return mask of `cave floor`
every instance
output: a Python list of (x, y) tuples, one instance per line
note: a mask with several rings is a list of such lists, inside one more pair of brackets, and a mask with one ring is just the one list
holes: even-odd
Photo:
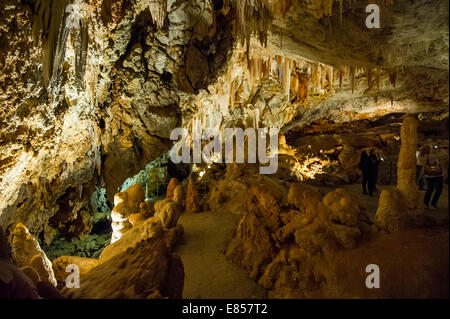
[(247, 273), (239, 267), (228, 262), (224, 254), (229, 236), (231, 236), (236, 224), (238, 216), (228, 213), (215, 213), (205, 212), (198, 214), (183, 214), (180, 218), (179, 222), (184, 228), (184, 238), (182, 243), (178, 247), (176, 252), (181, 258), (184, 265), (185, 277), (183, 295), (184, 299), (259, 299), (267, 297), (264, 289), (251, 280)]

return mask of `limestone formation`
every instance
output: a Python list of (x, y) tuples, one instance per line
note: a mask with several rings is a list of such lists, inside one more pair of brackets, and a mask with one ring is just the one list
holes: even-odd
[(114, 207), (111, 213), (112, 225), (113, 232), (111, 241), (114, 242), (121, 238), (121, 237), (127, 230), (131, 229), (132, 225), (129, 220), (129, 216), (136, 213), (140, 213), (140, 207), (141, 203), (145, 201), (145, 193), (143, 187), (139, 184), (137, 184), (120, 193), (116, 194), (114, 198)]
[(227, 248), (226, 255), (229, 260), (239, 265), (249, 273), (252, 279), (256, 279), (260, 276), (275, 254), (275, 244), (272, 239), (270, 233), (264, 226), (263, 222), (258, 219), (253, 213), (247, 213), (240, 221), (236, 231), (235, 238)]
[(156, 210), (155, 215), (155, 217), (159, 219), (163, 227), (166, 229), (172, 228), (176, 226), (179, 218), (181, 214), (181, 207), (176, 203), (172, 201), (168, 201), (163, 205), (160, 206), (158, 210)]
[(323, 202), (326, 207), (329, 211), (329, 219), (335, 223), (352, 227), (357, 227), (360, 213), (366, 209), (364, 202), (357, 196), (348, 192), (341, 188), (329, 193), (323, 198)]
[(25, 271), (20, 270), (15, 264), (15, 261), (13, 257), (12, 250), (1, 227), (0, 228), (0, 299), (38, 299), (38, 294), (34, 286), (36, 281), (39, 281), (39, 277), (35, 270), (28, 266), (21, 268)]
[(130, 248), (134, 247), (137, 243), (143, 240), (150, 238), (160, 238), (163, 236), (164, 230), (158, 218), (153, 217), (127, 231), (118, 241), (112, 243), (103, 250), (99, 258), (101, 264), (106, 261)]
[(165, 229), (164, 233), (163, 238), (169, 250), (173, 251), (176, 245), (182, 240), (184, 233), (184, 229), (182, 225), (177, 223), (176, 227), (174, 227), (169, 229)]
[[(320, 0), (5, 0), (0, 5), (0, 225), (10, 237), (14, 255), (0, 237), (0, 298), (182, 298), (184, 274), (182, 259), (170, 254), (187, 233), (181, 250), (190, 269), (189, 297), (210, 297), (206, 282), (223, 293), (235, 290), (252, 297), (266, 297), (264, 291), (248, 292), (244, 286), (249, 276), (266, 290), (269, 298), (324, 298), (448, 297), (448, 242), (447, 185), (443, 189), (436, 212), (428, 212), (421, 204), (424, 194), (416, 190), (416, 145), (432, 144), (444, 168), (444, 184), (448, 184), (449, 70), (448, 47), (449, 0), (376, 0), (381, 12), (380, 27), (370, 28), (364, 21), (369, 15), (364, 1)], [(267, 128), (279, 129), (278, 169), (273, 175), (258, 175), (258, 163), (250, 163), (254, 128), (258, 142), (263, 142)], [(378, 168), (378, 190), (370, 197), (361, 195), (359, 162), (361, 151), (374, 149), (384, 157)], [(246, 131), (241, 145), (232, 145), (233, 154), (224, 154), (226, 140), (214, 145), (213, 162), (205, 161), (217, 133), (223, 137), (227, 128)], [(175, 163), (172, 150), (178, 130), (188, 130), (184, 145), (194, 146), (188, 163)], [(65, 269), (71, 262), (80, 266), (83, 288), (60, 291), (67, 275)], [(366, 289), (364, 267), (373, 263), (381, 267), (383, 289)], [(200, 150), (193, 129), (199, 121), (202, 129), (200, 163), (195, 158)], [(260, 162), (268, 149), (258, 143), (255, 149)], [(244, 151), (244, 163), (236, 163), (239, 151)], [(247, 272), (225, 263), (224, 256)], [(221, 265), (235, 272), (227, 275)], [(198, 292), (191, 288), (198, 278)], [(373, 200), (380, 194), (378, 207)]]
[(403, 199), (399, 191), (394, 188), (384, 190), (381, 192), (377, 210), (376, 215), (374, 221), (376, 226), (381, 229), (391, 233), (395, 232), (407, 227), (409, 224), (409, 217), (405, 207), (401, 204)]
[(28, 277), (35, 286), (41, 281), (38, 272), (33, 267), (29, 266), (25, 266), (25, 267), (20, 268), (20, 271)]
[(196, 184), (195, 183), (192, 179), (190, 179), (188, 185), (186, 195), (186, 201), (185, 206), (186, 204), (185, 211), (187, 213), (200, 213), (201, 208), (200, 207), (200, 200)]
[(40, 280), (44, 281), (44, 280), (48, 281), (55, 286), (57, 284), (50, 260), (47, 257), (37, 241), (29, 232), (25, 225), (20, 223), (16, 225), (13, 233), (12, 246), (14, 257), (19, 267), (23, 267), (30, 266), (34, 268), (40, 276)]
[(383, 190), (381, 194), (375, 219), (375, 224), (381, 229), (390, 232), (394, 232), (407, 227), (411, 225), (411, 217), (418, 214), (420, 206), (421, 200), (416, 184), (416, 161), (417, 139), (417, 121), (411, 117), (406, 117), (403, 122), (401, 133), (401, 140), (402, 144), (397, 165), (397, 187)]
[(151, 202), (147, 201), (149, 202), (144, 202), (140, 204), (140, 211), (139, 213), (131, 214), (128, 218), (133, 227), (142, 222), (154, 216), (154, 206)]
[(264, 287), (270, 290), (281, 291), (290, 291), (290, 295), (296, 292), (315, 291), (317, 287), (314, 282), (318, 276), (326, 277), (331, 275), (324, 269), (319, 268), (314, 264), (321, 260), (327, 259), (330, 253), (344, 249), (355, 249), (361, 241), (360, 217), (365, 210), (365, 206), (357, 196), (353, 195), (342, 189), (332, 191), (324, 197), (314, 188), (300, 183), (294, 183), (290, 185), (287, 200), (288, 207), (283, 205), (283, 192), (279, 193), (275, 187), (268, 188), (258, 185), (251, 187), (248, 193), (246, 211), (239, 222), (238, 227), (227, 249), (227, 256), (230, 260), (239, 265)]
[(0, 260), (0, 299), (38, 299), (38, 294), (36, 290), (32, 281), (14, 265)]
[(185, 204), (185, 194), (184, 189), (182, 185), (178, 185), (175, 189), (174, 192), (173, 201), (178, 204), (181, 208), (184, 208)]
[(359, 152), (355, 151), (354, 147), (348, 144), (347, 144), (343, 146), (343, 150), (339, 155), (339, 160), (341, 164), (344, 168), (356, 168), (359, 162), (360, 156)]
[(166, 193), (166, 199), (173, 199), (174, 195), (175, 188), (179, 185), (179, 183), (178, 179), (172, 177), (168, 185)]
[(149, 298), (153, 299), (166, 298), (180, 298), (183, 289), (184, 279), (184, 273), (183, 266), (179, 259), (170, 254), (163, 239), (150, 238), (139, 242), (135, 246), (123, 251), (90, 271), (85, 275), (80, 283), (81, 287), (78, 289), (71, 289), (63, 288), (62, 293), (70, 299), (106, 299)]
[(420, 200), (419, 192), (416, 186), (416, 154), (418, 142), (417, 133), (418, 125), (417, 120), (411, 117), (406, 117), (401, 128), (401, 142), (402, 144), (397, 165), (397, 188), (400, 193), (403, 200), (402, 204), (407, 208), (409, 214), (415, 214), (419, 206)]

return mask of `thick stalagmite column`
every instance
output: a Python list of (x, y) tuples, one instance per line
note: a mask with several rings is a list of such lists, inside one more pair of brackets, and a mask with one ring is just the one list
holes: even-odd
[(394, 232), (409, 226), (411, 221), (411, 216), (417, 215), (420, 211), (420, 195), (417, 189), (415, 180), (417, 140), (417, 122), (414, 118), (408, 117), (404, 120), (401, 132), (401, 143), (402, 143), (397, 166), (397, 187), (383, 190), (380, 196), (378, 207), (375, 218), (375, 225), (380, 229), (390, 232)]
[(416, 156), (418, 136), (417, 131), (418, 125), (417, 120), (411, 117), (406, 117), (403, 123), (401, 131), (401, 147), (397, 167), (397, 187), (403, 199), (403, 204), (410, 210), (416, 210), (419, 205), (419, 193), (416, 186)]

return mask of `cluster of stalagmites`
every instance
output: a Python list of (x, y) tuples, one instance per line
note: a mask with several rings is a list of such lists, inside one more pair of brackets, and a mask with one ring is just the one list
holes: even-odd
[(364, 213), (365, 207), (358, 197), (342, 189), (337, 189), (324, 197), (320, 192), (306, 185), (298, 183), (291, 184), (287, 195), (283, 184), (267, 183), (256, 184), (249, 188), (242, 208), (245, 212), (240, 220), (233, 239), (228, 246), (226, 253), (228, 259), (244, 268), (252, 278), (275, 295), (268, 296), (287, 296), (279, 293), (291, 290), (304, 293), (318, 289), (328, 275), (318, 262), (328, 251), (355, 248), (362, 237), (365, 230), (371, 227), (367, 222), (367, 218)]
[[(184, 208), (184, 189), (176, 179), (172, 179), (168, 187), (166, 199), (153, 203), (145, 201), (144, 191), (141, 185), (135, 185), (123, 192), (116, 195), (113, 216), (114, 242), (105, 248), (98, 259), (69, 256), (62, 256), (50, 262), (34, 238), (22, 223), (16, 226), (12, 239), (12, 250), (15, 261), (6, 267), (2, 267), (0, 274), (1, 292), (6, 294), (5, 298), (93, 298), (181, 298), (184, 284), (184, 268), (180, 258), (172, 254), (173, 248), (182, 237), (184, 232), (183, 227), (177, 223)], [(80, 288), (66, 288), (66, 281), (71, 272), (67, 272), (67, 265), (77, 265), (80, 272)], [(37, 288), (44, 289), (42, 294)], [(5, 238), (3, 246), (8, 244)]]
[(113, 230), (112, 243), (105, 248), (97, 260), (75, 257), (61, 257), (53, 261), (53, 265), (58, 281), (62, 282), (66, 277), (65, 268), (68, 264), (80, 264), (81, 282), (81, 289), (73, 289), (63, 288), (62, 293), (70, 298), (181, 298), (184, 280), (184, 269), (180, 258), (171, 253), (174, 247), (182, 238), (184, 231), (178, 220), (184, 208), (184, 188), (173, 178), (169, 184), (166, 199), (158, 201), (154, 205), (150, 202), (146, 201), (143, 187), (139, 184), (133, 186), (115, 196), (115, 206), (112, 212)]

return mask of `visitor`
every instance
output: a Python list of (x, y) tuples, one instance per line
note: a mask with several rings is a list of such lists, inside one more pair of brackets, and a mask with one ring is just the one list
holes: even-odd
[[(437, 204), (440, 196), (442, 192), (443, 184), (443, 170), (438, 158), (438, 146), (436, 146), (432, 149), (430, 145), (427, 145), (427, 152), (426, 160), (424, 166), (424, 172), (425, 178), (427, 185), (427, 190), (425, 194), (424, 201), (426, 208), (437, 209)], [(430, 205), (430, 200), (434, 192), (434, 195), (431, 202), (431, 208)]]
[(425, 187), (425, 182), (423, 166), (424, 166), (426, 159), (426, 152), (428, 148), (425, 146), (421, 146), (420, 143), (418, 149), (416, 152), (416, 185), (419, 186), (419, 190), (425, 190), (424, 185)]
[(368, 162), (369, 158), (367, 153), (366, 151), (362, 151), (359, 164), (359, 169), (361, 170), (362, 174), (362, 182), (363, 194), (366, 194), (367, 196), (367, 187), (369, 179), (368, 168)]
[(369, 195), (373, 197), (373, 192), (376, 191), (377, 180), (378, 176), (378, 168), (380, 163), (380, 159), (378, 157), (375, 152), (375, 149), (371, 149), (370, 154), (368, 158), (368, 163), (367, 167), (368, 175), (368, 181)]

